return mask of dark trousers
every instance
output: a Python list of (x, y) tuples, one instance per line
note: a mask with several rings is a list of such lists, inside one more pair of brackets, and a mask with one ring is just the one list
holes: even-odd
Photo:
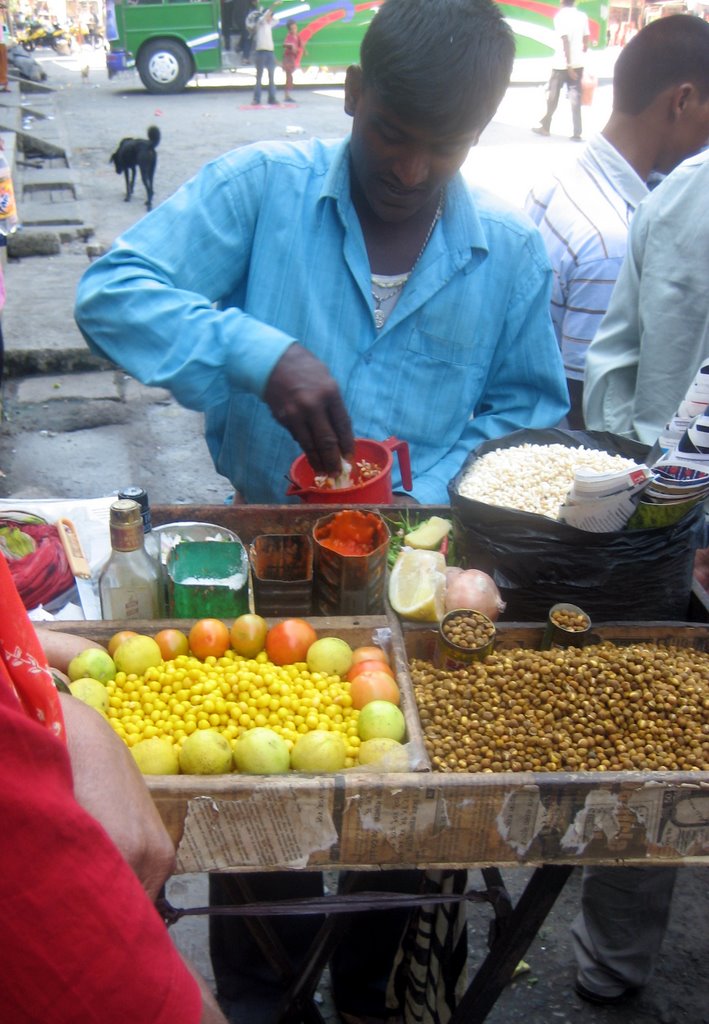
[(246, 28), (245, 22), (242, 22), (240, 34), (240, 48), (243, 60), (248, 60), (250, 59), (253, 47), (253, 39)]
[(575, 430), (584, 430), (585, 426), (583, 412), (583, 381), (570, 378), (567, 378), (567, 383), (570, 401), (570, 410), (566, 417), (569, 428)]
[(583, 73), (583, 68), (575, 68), (576, 78), (571, 78), (567, 70), (553, 70), (547, 88), (547, 111), (539, 124), (548, 131), (554, 114), (557, 108), (562, 87), (566, 84), (572, 113), (573, 136), (581, 136), (582, 132), (581, 109), (581, 81)]
[[(410, 912), (403, 909), (357, 913), (349, 919), (344, 937), (332, 955), (330, 971), (334, 1001), (339, 1011), (359, 1015), (386, 1016), (385, 995), (392, 964)], [(283, 995), (288, 986), (265, 961), (243, 918), (234, 917), (210, 917), (210, 951), (219, 999), (227, 1015), (233, 1014), (233, 1019), (252, 1024), (274, 1024)], [(322, 894), (322, 876), (318, 873), (275, 872), (244, 875), (255, 899), (312, 898)], [(296, 972), (303, 965), (309, 948), (323, 921), (322, 916), (268, 918), (286, 949)], [(418, 892), (421, 886), (422, 873), (415, 871), (386, 871), (382, 872), (349, 872), (340, 874), (340, 888), (348, 880), (348, 891)], [(230, 875), (212, 874), (209, 879), (211, 905), (222, 905), (243, 902), (235, 895)]]

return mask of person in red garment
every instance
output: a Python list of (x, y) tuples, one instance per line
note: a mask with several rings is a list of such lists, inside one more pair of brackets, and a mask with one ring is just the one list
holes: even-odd
[(56, 691), (43, 649), (13, 584), (5, 558), (0, 554), (0, 735), (0, 817), (3, 833), (0, 849), (0, 905), (2, 909), (2, 970), (0, 974), (0, 1003), (3, 1020), (17, 1024), (50, 1021), (54, 1024), (123, 1024), (127, 1021), (174, 1024), (226, 1024), (206, 985), (180, 956), (152, 902), (174, 865), (174, 850), (131, 754), (96, 711), (72, 697)]

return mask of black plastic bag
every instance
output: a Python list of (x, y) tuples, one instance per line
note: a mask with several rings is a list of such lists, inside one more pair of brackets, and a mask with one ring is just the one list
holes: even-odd
[(483, 444), (470, 454), (448, 488), (452, 513), (455, 548), (461, 567), (482, 569), (492, 575), (507, 605), (503, 617), (507, 621), (544, 621), (552, 604), (566, 601), (580, 606), (596, 622), (616, 620), (686, 620), (688, 616), (695, 549), (705, 546), (704, 507), (700, 504), (678, 523), (669, 527), (602, 533), (586, 532), (544, 516), (478, 502), (458, 494), (458, 484), (473, 462), (489, 452), (528, 443), (542, 445), (558, 444), (602, 450), (643, 462), (650, 450), (645, 446), (609, 432), (551, 430), (521, 430)]

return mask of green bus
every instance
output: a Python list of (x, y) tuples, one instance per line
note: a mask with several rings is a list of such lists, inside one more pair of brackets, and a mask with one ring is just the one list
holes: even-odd
[[(181, 91), (195, 74), (217, 71), (223, 67), (220, 0), (107, 0), (106, 33), (110, 46), (107, 61), (109, 77), (135, 66), (146, 89), (155, 93), (172, 93)], [(357, 62), (362, 36), (384, 0), (359, 3), (341, 0), (283, 0), (274, 11), (274, 41), (279, 54), (287, 20), (297, 21), (305, 47), (302, 65), (338, 69)], [(554, 50), (553, 19), (560, 4), (526, 0), (498, 0), (506, 19), (515, 32), (518, 57), (549, 57)], [(581, 0), (578, 6), (589, 15), (594, 46), (605, 46), (607, 5), (599, 0)]]

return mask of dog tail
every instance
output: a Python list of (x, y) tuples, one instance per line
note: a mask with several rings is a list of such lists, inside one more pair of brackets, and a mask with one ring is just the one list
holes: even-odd
[(147, 137), (153, 148), (157, 147), (159, 143), (161, 138), (161, 134), (159, 129), (155, 126), (150, 126), (147, 131)]

